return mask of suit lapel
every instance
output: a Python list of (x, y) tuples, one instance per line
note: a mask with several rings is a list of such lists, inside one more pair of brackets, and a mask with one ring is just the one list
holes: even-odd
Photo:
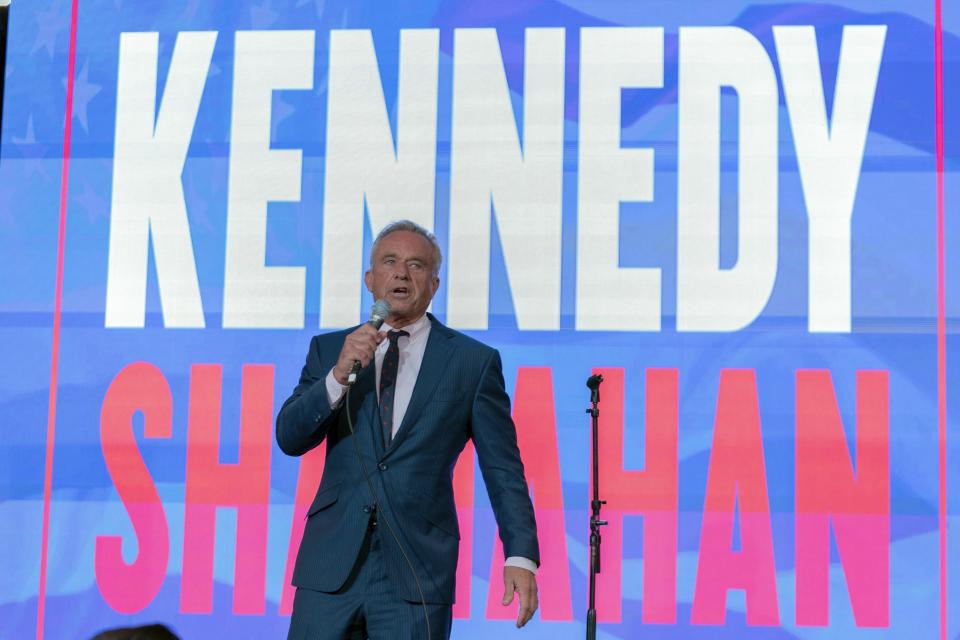
[(408, 406), (397, 433), (386, 452), (385, 456), (398, 448), (409, 432), (425, 406), (435, 391), (443, 375), (452, 354), (455, 348), (449, 343), (454, 334), (432, 316), (428, 314), (431, 324), (431, 328), (418, 376)]
[(371, 437), (371, 445), (374, 457), (379, 458), (383, 453), (383, 446), (379, 415), (379, 411), (375, 383), (376, 379), (374, 366), (372, 364), (362, 369), (354, 386), (351, 390), (352, 398), (357, 398), (356, 402), (360, 403), (356, 411), (355, 430), (358, 432), (355, 437), (364, 437), (360, 435), (367, 424)]

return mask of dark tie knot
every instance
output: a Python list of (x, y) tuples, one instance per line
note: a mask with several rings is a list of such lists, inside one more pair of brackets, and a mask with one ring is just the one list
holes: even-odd
[(405, 336), (409, 336), (408, 332), (401, 330), (393, 330), (388, 332), (387, 336), (392, 344), (398, 344), (399, 337)]

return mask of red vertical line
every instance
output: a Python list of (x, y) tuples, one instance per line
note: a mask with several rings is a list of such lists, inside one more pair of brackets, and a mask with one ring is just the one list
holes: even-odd
[(51, 496), (56, 413), (57, 381), (60, 339), (63, 275), (71, 133), (77, 29), (78, 0), (72, 0), (69, 51), (68, 55), (63, 152), (61, 176), (57, 259), (50, 377), (48, 403), (48, 414), (45, 465), (40, 571), (38, 591), (37, 625), (36, 638), (42, 640), (44, 633), (44, 622)]
[(939, 485), (938, 519), (939, 523), (940, 640), (948, 640), (948, 560), (947, 537), (947, 422), (946, 365), (945, 245), (944, 178), (944, 108), (943, 75), (942, 12), (942, 0), (935, 0), (935, 117), (936, 139), (937, 239), (937, 274), (938, 279), (937, 322), (937, 370), (938, 406)]

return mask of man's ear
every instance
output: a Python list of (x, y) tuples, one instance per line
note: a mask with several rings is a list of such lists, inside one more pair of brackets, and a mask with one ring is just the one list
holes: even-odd
[(432, 282), (432, 290), (431, 297), (436, 294), (437, 291), (439, 287), (440, 281), (439, 277), (438, 276), (434, 276)]
[(373, 275), (371, 271), (367, 270), (364, 275), (364, 280), (366, 288), (369, 292), (373, 293), (372, 286)]

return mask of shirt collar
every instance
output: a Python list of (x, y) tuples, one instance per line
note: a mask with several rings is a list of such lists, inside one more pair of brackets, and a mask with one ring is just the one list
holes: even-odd
[[(409, 333), (409, 343), (414, 343), (423, 337), (428, 331), (431, 325), (429, 317), (425, 314), (413, 323), (402, 328), (402, 330)], [(395, 330), (390, 324), (384, 323), (381, 327), (381, 332), (387, 332)]]

